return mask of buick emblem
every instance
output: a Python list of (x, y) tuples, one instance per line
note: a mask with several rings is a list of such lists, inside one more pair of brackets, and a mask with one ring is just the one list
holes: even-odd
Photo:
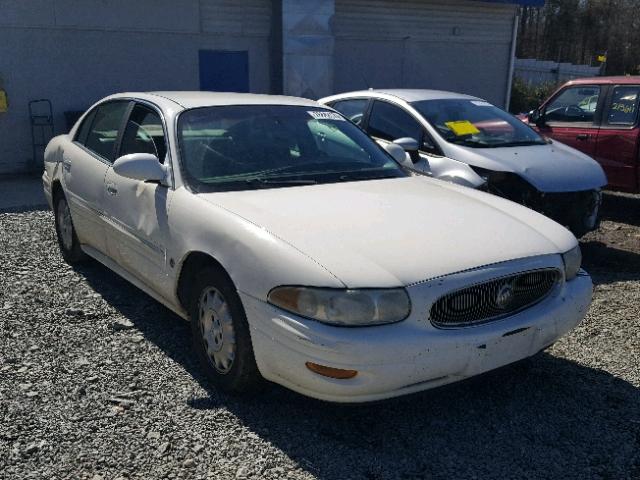
[(498, 308), (505, 309), (509, 307), (514, 298), (514, 294), (513, 287), (511, 283), (507, 283), (500, 288), (497, 293), (495, 301)]

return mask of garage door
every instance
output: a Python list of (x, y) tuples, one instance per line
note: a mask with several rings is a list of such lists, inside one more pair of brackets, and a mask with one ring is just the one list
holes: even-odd
[(451, 90), (478, 95), (499, 105), (503, 105), (506, 91), (513, 23), (516, 6), (465, 0), (411, 0), (403, 1), (381, 0), (336, 0), (334, 26), (336, 40), (334, 85), (336, 92), (372, 87), (377, 88), (430, 88)]

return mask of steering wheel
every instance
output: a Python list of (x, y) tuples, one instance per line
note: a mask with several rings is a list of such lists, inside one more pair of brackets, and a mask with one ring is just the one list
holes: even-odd
[(363, 117), (363, 113), (357, 113), (347, 118), (351, 121), (351, 122), (357, 125), (360, 125), (362, 121)]
[(585, 112), (579, 107), (574, 105), (571, 105), (566, 107), (565, 111), (565, 115), (568, 117), (581, 117), (583, 116)]

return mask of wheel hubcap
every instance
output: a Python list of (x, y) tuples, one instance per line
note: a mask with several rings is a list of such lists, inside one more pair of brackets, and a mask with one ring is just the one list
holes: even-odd
[(199, 303), (199, 324), (202, 337), (208, 359), (218, 372), (225, 374), (229, 372), (233, 364), (236, 348), (234, 327), (228, 305), (223, 295), (216, 288), (210, 287), (203, 291)]
[(58, 202), (57, 221), (62, 243), (66, 250), (71, 250), (73, 241), (73, 229), (70, 211), (66, 200), (63, 199)]

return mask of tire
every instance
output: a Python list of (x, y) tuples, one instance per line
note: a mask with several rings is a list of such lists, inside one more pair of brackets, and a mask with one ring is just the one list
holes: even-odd
[(58, 193), (54, 198), (54, 211), (55, 225), (58, 243), (62, 256), (67, 263), (72, 264), (81, 262), (87, 258), (82, 250), (75, 230), (66, 198), (63, 193)]
[(245, 312), (234, 285), (224, 271), (208, 266), (194, 276), (195, 281), (191, 291), (189, 311), (194, 348), (207, 376), (216, 387), (228, 393), (245, 393), (258, 390), (264, 382), (257, 368)]
[(591, 231), (598, 229), (600, 225), (601, 216), (602, 196), (600, 190), (590, 191), (592, 197), (582, 202), (579, 215), (576, 215), (569, 227), (572, 232), (579, 239)]

